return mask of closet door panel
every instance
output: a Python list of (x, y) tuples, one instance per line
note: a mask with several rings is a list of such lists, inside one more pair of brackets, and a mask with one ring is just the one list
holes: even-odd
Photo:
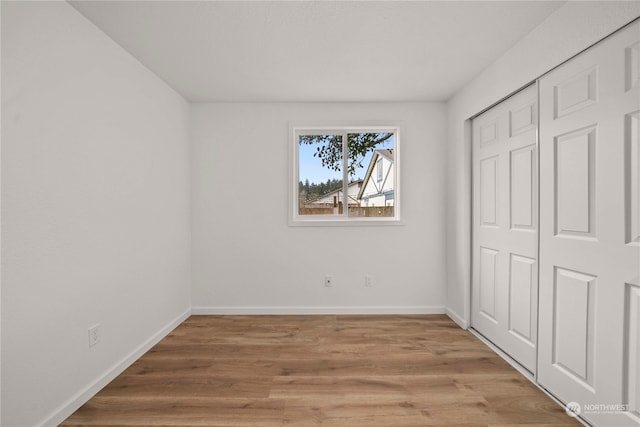
[(537, 287), (538, 279), (537, 250), (538, 203), (537, 182), (537, 87), (533, 85), (516, 94), (473, 120), (473, 150), (474, 188), (472, 310), (472, 326), (526, 368), (533, 373), (536, 367), (537, 309)]
[[(583, 417), (596, 425), (625, 426), (640, 424), (637, 414), (638, 372), (637, 292), (640, 274), (640, 246), (637, 239), (639, 222), (638, 127), (637, 119), (640, 108), (640, 88), (637, 77), (637, 47), (640, 40), (640, 25), (637, 21), (540, 79), (540, 297), (538, 359), (538, 382), (566, 403), (575, 402), (581, 405)], [(606, 411), (599, 405), (617, 405), (619, 409)]]

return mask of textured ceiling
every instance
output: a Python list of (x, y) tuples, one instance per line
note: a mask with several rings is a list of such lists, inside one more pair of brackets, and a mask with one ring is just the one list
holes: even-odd
[(140, 61), (190, 101), (272, 102), (277, 101), (445, 101), (564, 3), (537, 1), (446, 1), (186, 1), (70, 1), (73, 6)]

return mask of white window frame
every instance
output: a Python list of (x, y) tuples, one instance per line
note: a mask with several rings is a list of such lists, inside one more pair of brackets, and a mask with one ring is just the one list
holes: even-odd
[[(289, 176), (290, 187), (289, 198), (289, 226), (340, 226), (363, 225), (403, 225), (400, 214), (401, 197), (400, 174), (400, 129), (396, 126), (314, 126), (290, 125), (290, 154), (291, 158)], [(343, 179), (342, 203), (344, 207), (342, 214), (328, 215), (299, 215), (299, 135), (342, 135), (343, 145), (343, 161), (348, 163), (348, 152), (347, 135), (353, 133), (394, 133), (394, 165), (393, 169), (394, 189), (394, 217), (348, 217), (348, 171), (344, 164), (342, 168)]]

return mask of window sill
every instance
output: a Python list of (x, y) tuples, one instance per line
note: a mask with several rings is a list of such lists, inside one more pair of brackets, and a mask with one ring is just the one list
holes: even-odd
[(402, 220), (394, 218), (385, 219), (379, 218), (350, 220), (340, 219), (335, 219), (335, 220), (323, 218), (317, 219), (298, 219), (290, 220), (288, 224), (291, 227), (347, 227), (354, 226), (352, 227), (367, 226), (403, 226), (406, 224)]

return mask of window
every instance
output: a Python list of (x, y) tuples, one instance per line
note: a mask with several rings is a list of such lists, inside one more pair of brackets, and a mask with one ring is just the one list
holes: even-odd
[(291, 199), (290, 224), (297, 225), (372, 223), (379, 222), (391, 223), (399, 221), (398, 138), (398, 129), (391, 127), (335, 128), (296, 128), (292, 128), (293, 142), (293, 178)]

